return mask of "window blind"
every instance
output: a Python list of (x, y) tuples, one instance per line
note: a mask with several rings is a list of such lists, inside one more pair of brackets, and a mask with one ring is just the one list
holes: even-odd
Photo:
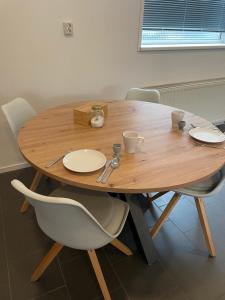
[(225, 32), (225, 0), (201, 0), (197, 1), (191, 0), (144, 0), (143, 30), (152, 31), (160, 31), (164, 30), (169, 31), (171, 30), (176, 31), (185, 31), (192, 32), (196, 31), (207, 32)]

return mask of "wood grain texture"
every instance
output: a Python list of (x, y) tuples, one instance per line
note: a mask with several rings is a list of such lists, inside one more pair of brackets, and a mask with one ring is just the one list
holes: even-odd
[(52, 247), (49, 251), (41, 261), (37, 267), (36, 268), (31, 277), (31, 281), (34, 282), (38, 280), (45, 271), (50, 264), (62, 249), (63, 247), (64, 246), (60, 244), (56, 242), (55, 242)]
[(167, 191), (163, 191), (165, 192), (159, 192), (153, 196), (152, 197), (150, 193), (147, 193), (147, 205), (149, 205), (155, 200), (159, 198), (169, 192)]
[(104, 298), (104, 300), (111, 300), (111, 296), (110, 296), (108, 288), (103, 274), (97, 257), (95, 250), (89, 250), (87, 251), (90, 259), (96, 276), (100, 287)]
[(126, 255), (129, 256), (133, 255), (132, 251), (123, 243), (119, 240), (117, 239), (113, 239), (115, 240), (111, 241), (111, 244), (120, 251)]
[(204, 201), (202, 198), (198, 197), (195, 198), (196, 205), (198, 212), (200, 221), (205, 239), (209, 252), (210, 256), (215, 257), (216, 255), (216, 250), (213, 241), (207, 217), (204, 205)]
[(150, 229), (150, 233), (152, 237), (152, 238), (156, 238), (155, 237), (167, 219), (169, 215), (179, 200), (181, 196), (181, 194), (177, 193), (175, 193), (170, 201), (167, 205), (166, 207), (162, 213), (159, 219), (157, 220), (152, 229)]
[[(108, 115), (104, 128), (88, 128), (73, 123), (73, 109), (82, 102), (52, 108), (39, 114), (23, 126), (19, 134), (18, 141), (22, 154), (31, 164), (43, 174), (69, 184), (89, 189), (125, 193), (135, 193), (172, 190), (206, 178), (216, 172), (225, 162), (225, 150), (197, 146), (188, 135), (189, 125), (183, 133), (171, 130), (171, 112), (175, 108), (159, 104), (136, 101), (108, 101)], [(96, 178), (102, 171), (86, 174), (77, 174), (66, 170), (61, 162), (48, 169), (44, 166), (67, 151), (85, 148), (95, 149), (104, 153), (108, 159), (112, 156), (112, 143), (122, 143), (122, 132), (126, 130), (135, 130), (146, 138), (141, 152), (134, 154), (126, 154), (122, 151), (121, 166), (113, 172), (107, 184), (96, 183)], [(192, 123), (196, 125), (209, 126), (209, 122), (199, 117), (187, 112), (184, 117), (188, 124)]]
[[(30, 190), (35, 191), (37, 188), (43, 176), (39, 171), (37, 171), (31, 184), (30, 189)], [(30, 205), (28, 201), (28, 200), (25, 199), (22, 204), (20, 210), (21, 213), (25, 213), (28, 209)]]

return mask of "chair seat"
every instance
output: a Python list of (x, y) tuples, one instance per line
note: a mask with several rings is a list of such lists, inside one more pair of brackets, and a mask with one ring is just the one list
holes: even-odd
[(176, 191), (187, 195), (196, 196), (210, 196), (210, 192), (211, 194), (217, 187), (220, 184), (224, 177), (224, 170), (222, 169), (216, 173), (212, 176), (207, 179), (197, 183), (194, 183), (190, 185), (184, 187), (177, 190)]
[(87, 190), (75, 187), (69, 186), (63, 186), (53, 191), (49, 196), (68, 198), (73, 199), (81, 203), (96, 219), (102, 226), (107, 231), (112, 235), (115, 235), (121, 227), (121, 223), (125, 222), (127, 215), (129, 211), (129, 206), (124, 202), (118, 199), (110, 197), (107, 193), (95, 191)]

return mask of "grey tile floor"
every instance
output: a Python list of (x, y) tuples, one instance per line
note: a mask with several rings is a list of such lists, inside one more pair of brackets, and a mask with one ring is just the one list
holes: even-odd
[[(199, 223), (194, 201), (188, 197), (182, 197), (178, 204), (156, 238), (155, 243), (160, 259), (150, 267), (146, 265), (134, 242), (129, 223), (127, 223), (120, 238), (129, 245), (135, 253), (133, 257), (127, 257), (109, 245), (97, 251), (98, 256), (113, 300), (188, 300), (225, 300), (225, 189), (213, 199), (209, 198), (205, 200), (205, 204), (217, 251), (217, 258), (209, 258)], [(19, 211), (22, 200), (21, 196), (11, 188), (10, 181), (16, 177), (29, 186), (34, 172), (29, 168), (0, 175), (0, 300), (7, 300), (62, 300), (66, 299), (79, 300), (98, 300), (102, 298), (96, 279), (85, 252), (71, 249), (65, 247), (58, 257), (50, 266), (38, 283), (31, 283), (29, 279), (34, 268), (53, 243), (37, 226), (33, 209), (22, 215)], [(150, 228), (170, 198), (171, 193), (156, 201), (150, 210), (145, 210), (146, 220)], [(39, 189), (40, 193), (47, 194), (57, 185), (55, 182), (43, 180)]]

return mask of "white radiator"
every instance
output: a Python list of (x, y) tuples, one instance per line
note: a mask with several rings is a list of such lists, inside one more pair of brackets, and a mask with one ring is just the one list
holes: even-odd
[(183, 109), (192, 112), (201, 116), (211, 121), (211, 122), (220, 123), (225, 121), (225, 78), (221, 78), (217, 79), (208, 80), (185, 83), (172, 84), (166, 85), (154, 86), (150, 86), (147, 88), (155, 88), (159, 90), (161, 95), (161, 103)]

